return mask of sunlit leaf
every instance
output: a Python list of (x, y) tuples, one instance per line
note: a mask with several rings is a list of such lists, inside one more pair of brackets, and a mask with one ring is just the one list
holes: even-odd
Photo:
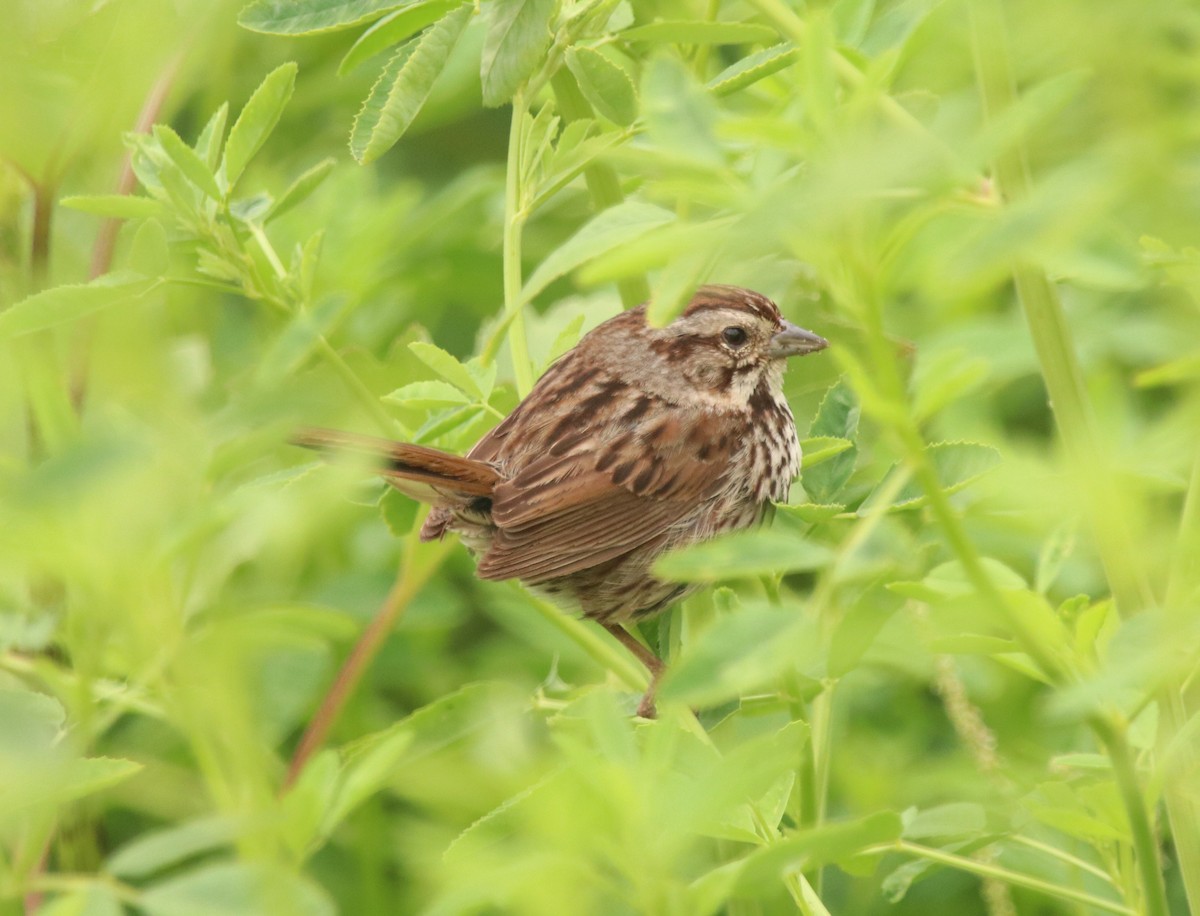
[(308, 34), (348, 28), (376, 18), (388, 11), (408, 4), (413, 0), (256, 0), (240, 12), (238, 23), (246, 29), (273, 34), (292, 35)]
[[(843, 440), (853, 443), (857, 436), (860, 409), (854, 393), (843, 383), (839, 382), (828, 390), (810, 427), (810, 437)], [(801, 481), (806, 492), (815, 503), (832, 504), (853, 473), (858, 450), (852, 445), (810, 469), (806, 462)]]
[(366, 61), (390, 47), (410, 37), (427, 26), (437, 21), (449, 11), (462, 4), (465, 0), (426, 0), (407, 5), (384, 16), (363, 32), (343, 58), (338, 67), (338, 75), (343, 76), (351, 72)]
[[(461, 391), (476, 399), (484, 399), (484, 393), (478, 381), (468, 368), (450, 354), (433, 344), (421, 341), (415, 341), (409, 344), (410, 351), (422, 362)], [(427, 394), (432, 389), (426, 389)]]
[(799, 60), (799, 49), (789, 43), (784, 43), (753, 53), (728, 67), (708, 82), (707, 88), (718, 96), (732, 94), (782, 70)]
[[(1000, 454), (992, 447), (976, 443), (962, 442), (930, 444), (926, 450), (934, 466), (942, 489), (947, 493), (958, 492), (1001, 463)], [(902, 472), (898, 464), (892, 468), (859, 508), (859, 515), (865, 515), (886, 508), (890, 511), (915, 508), (925, 503), (926, 495), (917, 482), (911, 480), (902, 487), (898, 495), (885, 506), (881, 504), (881, 494), (887, 491), (890, 476)]]
[(619, 34), (622, 39), (632, 42), (683, 44), (744, 44), (769, 42), (778, 39), (778, 33), (771, 27), (746, 22), (722, 22), (699, 20), (660, 20), (626, 29)]
[(212, 171), (204, 160), (169, 127), (165, 125), (159, 124), (154, 126), (153, 135), (167, 154), (188, 180), (213, 200), (221, 200), (222, 194)]
[(233, 188), (249, 162), (266, 141), (278, 123), (294, 89), (297, 67), (295, 63), (287, 63), (280, 66), (266, 77), (247, 102), (231, 129), (225, 145), (221, 174), (228, 188)]
[(130, 272), (113, 272), (88, 284), (55, 287), (22, 300), (0, 314), (0, 341), (41, 330), (78, 319), (105, 308), (122, 303), (136, 301), (160, 286), (161, 282)]
[(799, 669), (812, 675), (819, 665), (819, 642), (812, 619), (784, 609), (752, 605), (719, 619), (695, 641), (689, 644), (683, 655), (668, 671), (661, 688), (663, 700), (675, 700), (697, 706), (714, 705), (740, 696), (778, 681), (786, 673)]
[(713, 540), (667, 553), (656, 562), (654, 568), (656, 574), (675, 581), (698, 582), (713, 582), (725, 578), (753, 577), (765, 574), (807, 571), (821, 568), (831, 561), (832, 553), (823, 546), (784, 532), (767, 529), (754, 529), (721, 536)]
[(148, 887), (139, 897), (139, 908), (150, 916), (214, 916), (288, 913), (297, 916), (333, 916), (336, 910), (324, 891), (315, 882), (291, 870), (254, 863), (229, 862), (205, 865), (170, 877)]
[(520, 300), (527, 303), (553, 281), (597, 256), (675, 219), (674, 214), (660, 207), (634, 200), (629, 200), (608, 209), (594, 217), (543, 261), (529, 278), (521, 292)]
[(426, 31), (398, 49), (380, 75), (355, 120), (350, 141), (351, 152), (358, 161), (365, 164), (375, 160), (394, 145), (406, 131), (424, 104), (435, 82), (473, 12), (471, 5), (465, 5), (448, 13)]
[(600, 115), (617, 124), (630, 125), (637, 116), (637, 96), (633, 81), (624, 69), (600, 51), (588, 47), (578, 46), (567, 50), (565, 60), (584, 95)]
[(495, 107), (509, 101), (520, 86), (526, 81), (543, 59), (550, 40), (549, 22), (555, 8), (555, 0), (491, 0), (486, 9), (487, 30), (481, 57), (481, 74), (484, 106)]
[(135, 195), (89, 195), (64, 197), (61, 202), (64, 206), (84, 212), (112, 218), (131, 219), (162, 216), (167, 211), (159, 201)]

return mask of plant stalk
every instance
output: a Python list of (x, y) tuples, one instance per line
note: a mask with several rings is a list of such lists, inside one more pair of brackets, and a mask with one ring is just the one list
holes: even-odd
[(407, 539), (399, 574), (375, 617), (362, 633), (307, 726), (294, 753), (281, 790), (286, 793), (296, 781), (309, 759), (320, 749), (344, 707), (386, 639), (411, 600), (438, 569), (453, 544), (440, 541), (428, 548), (426, 555), (416, 562), (414, 556), (418, 546), (415, 533)]
[[(1154, 595), (1137, 560), (1139, 555), (1130, 532), (1127, 499), (1112, 473), (1107, 449), (1096, 432), (1090, 403), (1061, 302), (1042, 268), (1019, 262), (1013, 266), (1013, 281), (1029, 328), (1068, 461), (1083, 476), (1085, 498), (1093, 532), (1109, 586), (1121, 615), (1127, 618), (1154, 604)], [(1145, 798), (1139, 787), (1131, 752), (1122, 729), (1115, 726), (1112, 719), (1100, 713), (1088, 722), (1111, 757), (1114, 772), (1130, 824), (1147, 913), (1164, 916), (1168, 911), (1156, 840)], [(1016, 101), (1015, 81), (1009, 58), (1003, 8), (999, 0), (985, 0), (969, 5), (972, 39), (985, 118), (993, 118), (1008, 110)], [(1032, 185), (1024, 144), (1019, 141), (998, 156), (994, 164), (996, 190), (1002, 200), (1013, 203), (1027, 199)], [(1200, 861), (1183, 864), (1188, 894), (1195, 908), (1200, 902)], [(1200, 824), (1177, 816), (1171, 822), (1186, 834), (1200, 831)], [(1185, 849), (1200, 846), (1200, 834), (1181, 839)], [(1162, 710), (1171, 718), (1170, 702)]]
[(518, 393), (522, 399), (532, 390), (533, 379), (520, 297), (522, 282), (522, 265), (521, 248), (524, 219), (522, 212), (522, 153), (527, 106), (522, 91), (518, 91), (512, 101), (512, 112), (507, 157), (505, 193), (505, 222), (503, 240), (503, 280), (505, 315), (508, 321), (508, 339)]

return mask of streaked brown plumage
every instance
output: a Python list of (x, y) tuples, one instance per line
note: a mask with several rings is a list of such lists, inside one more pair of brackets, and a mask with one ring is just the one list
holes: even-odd
[[(325, 430), (308, 430), (295, 437), (299, 444), (324, 450), (351, 450), (379, 457), (383, 475), (402, 492), (435, 505), (420, 533), (426, 541), (454, 531), (479, 558), (478, 574), (485, 579), (515, 578), (600, 622), (638, 655), (657, 678), (662, 664), (619, 625), (663, 610), (690, 589), (652, 577), (649, 567), (663, 551), (757, 524), (775, 501), (784, 499), (799, 468), (800, 450), (793, 417), (781, 390), (785, 359), (827, 347), (824, 339), (785, 322), (774, 303), (755, 292), (725, 285), (699, 289), (682, 315), (663, 329), (646, 325), (644, 307), (630, 310), (596, 327), (542, 376), (528, 396), (463, 459), (426, 447)], [(653, 714), (653, 683), (639, 712)]]

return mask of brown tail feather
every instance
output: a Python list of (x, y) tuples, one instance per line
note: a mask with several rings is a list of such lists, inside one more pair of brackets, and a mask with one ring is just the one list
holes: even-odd
[(398, 442), (377, 437), (319, 428), (306, 428), (295, 433), (289, 440), (294, 444), (329, 454), (350, 454), (368, 457), (378, 464), (380, 473), (399, 489), (409, 495), (428, 502), (443, 503), (460, 499), (466, 500), (490, 496), (501, 476), (494, 468), (483, 462), (457, 456), (429, 447)]

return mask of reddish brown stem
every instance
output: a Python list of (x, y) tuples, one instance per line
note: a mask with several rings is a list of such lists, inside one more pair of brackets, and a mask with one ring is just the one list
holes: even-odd
[[(178, 75), (185, 53), (182, 49), (174, 55), (164, 68), (150, 90), (139, 113), (134, 129), (135, 133), (148, 133), (160, 115), (166, 99)], [(72, 403), (77, 412), (81, 411), (85, 399), (91, 340), (95, 321), (87, 320), (78, 324), (72, 344), (70, 390)], [(93, 248), (88, 277), (93, 280), (107, 273), (111, 268), (118, 233), (123, 220), (114, 217), (105, 219), (100, 226)], [(115, 194), (129, 195), (136, 188), (136, 177), (132, 168), (130, 155), (128, 150), (123, 157)]]
[(296, 781), (309, 759), (322, 747), (338, 717), (387, 637), (414, 596), (438, 568), (450, 545), (446, 543), (437, 545), (440, 551), (419, 565), (414, 563), (411, 548), (396, 580), (375, 617), (360, 636), (306, 728), (292, 758), (282, 788), (285, 793)]

